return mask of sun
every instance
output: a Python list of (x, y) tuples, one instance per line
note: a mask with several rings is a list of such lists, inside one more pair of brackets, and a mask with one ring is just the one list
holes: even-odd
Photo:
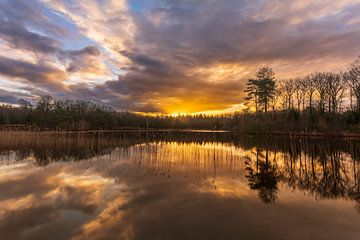
[(178, 117), (186, 115), (190, 115), (190, 113), (182, 112), (177, 112), (175, 113), (170, 113), (169, 116), (174, 117)]

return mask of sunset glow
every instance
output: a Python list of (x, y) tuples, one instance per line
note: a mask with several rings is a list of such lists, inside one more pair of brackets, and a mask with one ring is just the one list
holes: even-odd
[(355, 0), (277, 1), (157, 1), (115, 0), (93, 1), (31, 0), (5, 0), (0, 2), (0, 103), (15, 104), (20, 98), (31, 100), (46, 95), (62, 99), (80, 99), (106, 105), (115, 109), (147, 114), (169, 114), (176, 116), (180, 114), (203, 113), (217, 114), (243, 110), (244, 89), (247, 79), (251, 78), (261, 66), (271, 66), (276, 74), (276, 79), (280, 81), (295, 76), (300, 77), (315, 71), (346, 71), (350, 61), (359, 55), (360, 23), (360, 2)]

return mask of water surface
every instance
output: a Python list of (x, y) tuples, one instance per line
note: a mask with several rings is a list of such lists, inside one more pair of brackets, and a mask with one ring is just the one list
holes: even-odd
[(259, 137), (239, 136), (231, 133), (191, 132), (144, 132), (140, 133), (90, 133), (86, 134), (10, 133), (0, 133), (0, 239), (360, 239), (360, 186), (359, 141), (352, 139), (310, 139), (275, 137)]

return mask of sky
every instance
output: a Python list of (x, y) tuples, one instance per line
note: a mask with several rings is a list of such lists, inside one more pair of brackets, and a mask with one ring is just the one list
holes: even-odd
[(360, 54), (360, 0), (190, 0), (0, 0), (0, 103), (16, 104), (20, 98), (31, 100), (47, 95), (60, 99), (79, 99), (109, 106), (116, 110), (156, 114), (197, 113), (218, 113), (242, 110), (244, 91), (247, 79), (252, 78), (259, 67), (270, 66), (274, 69), (278, 81), (290, 78), (304, 76), (315, 71), (345, 71), (351, 61)]

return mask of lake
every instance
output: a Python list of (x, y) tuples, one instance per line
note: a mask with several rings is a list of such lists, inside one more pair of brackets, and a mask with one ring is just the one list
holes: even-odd
[(223, 132), (152, 132), (133, 132), (45, 133), (7, 132), (0, 133), (0, 239), (180, 239), (360, 239), (360, 140), (352, 139), (249, 136)]

